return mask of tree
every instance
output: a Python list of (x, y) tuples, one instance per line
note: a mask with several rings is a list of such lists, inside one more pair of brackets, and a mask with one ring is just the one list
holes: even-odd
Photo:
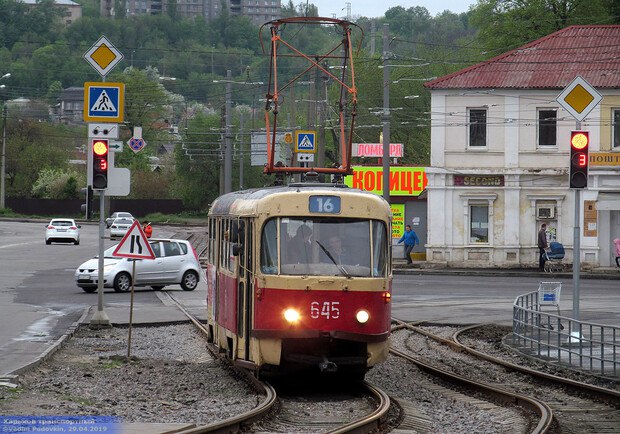
[(471, 23), (479, 29), (478, 39), (493, 56), (520, 46), (571, 25), (580, 24), (597, 24), (618, 22), (620, 18), (612, 15), (614, 5), (612, 0), (478, 0), (477, 4), (471, 13)]

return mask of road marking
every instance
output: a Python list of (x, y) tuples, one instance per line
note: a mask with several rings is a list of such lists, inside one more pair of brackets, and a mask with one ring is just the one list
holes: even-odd
[(1, 246), (0, 245), (0, 249), (7, 248), (15, 247), (16, 246), (32, 244), (36, 244), (39, 242), (28, 242), (24, 243), (20, 243), (12, 244)]

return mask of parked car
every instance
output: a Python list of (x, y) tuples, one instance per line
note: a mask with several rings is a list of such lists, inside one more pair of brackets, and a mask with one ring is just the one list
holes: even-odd
[(116, 218), (112, 223), (110, 227), (110, 237), (114, 238), (117, 237), (123, 237), (131, 227), (134, 222), (134, 218)]
[[(196, 288), (200, 279), (201, 267), (195, 250), (188, 241), (176, 239), (151, 239), (149, 242), (156, 259), (138, 259), (114, 257), (112, 255), (117, 246), (109, 247), (104, 253), (104, 287), (110, 287), (119, 292), (127, 291), (131, 288), (132, 280), (132, 267), (135, 260), (135, 286), (150, 286), (156, 290), (160, 290), (169, 285), (180, 284), (183, 290), (192, 291)], [(98, 284), (98, 255), (80, 265), (75, 272), (76, 285), (89, 293), (96, 292)]]
[(47, 246), (53, 242), (71, 242), (79, 246), (80, 238), (80, 231), (81, 225), (76, 224), (75, 220), (71, 219), (53, 219), (46, 225), (45, 240)]
[(114, 212), (111, 216), (105, 219), (105, 223), (107, 228), (111, 228), (110, 227), (116, 218), (124, 218), (128, 219), (135, 220), (131, 213), (127, 212)]

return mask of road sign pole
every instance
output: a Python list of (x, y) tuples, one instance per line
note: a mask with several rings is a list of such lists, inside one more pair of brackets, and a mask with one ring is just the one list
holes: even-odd
[(90, 325), (92, 327), (110, 327), (110, 321), (104, 310), (104, 301), (103, 297), (104, 281), (104, 215), (105, 195), (105, 191), (101, 190), (99, 193), (99, 245), (98, 268), (98, 307), (91, 320)]

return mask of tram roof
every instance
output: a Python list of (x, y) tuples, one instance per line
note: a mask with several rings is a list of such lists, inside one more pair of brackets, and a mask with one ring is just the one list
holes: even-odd
[(365, 197), (378, 203), (385, 202), (382, 197), (364, 190), (354, 189), (342, 184), (318, 183), (294, 183), (284, 186), (263, 187), (238, 191), (225, 194), (217, 198), (213, 203), (208, 214), (215, 215), (227, 215), (231, 214), (240, 215), (249, 215), (257, 213), (261, 203), (271, 202), (271, 199), (278, 200), (278, 196), (286, 195), (288, 193), (292, 193), (309, 192), (339, 194), (343, 193)]

